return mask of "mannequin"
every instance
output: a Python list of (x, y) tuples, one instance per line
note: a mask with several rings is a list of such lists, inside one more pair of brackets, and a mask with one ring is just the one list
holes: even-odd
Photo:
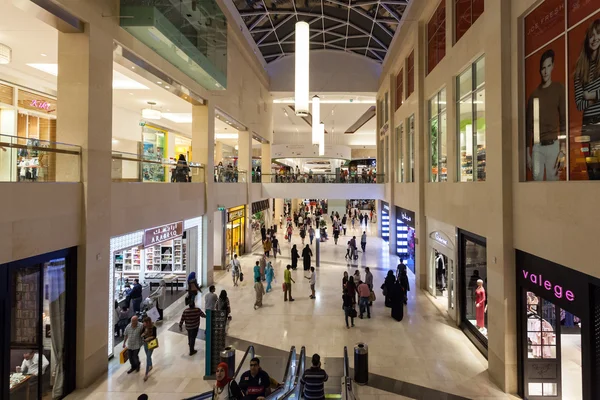
[(480, 330), (485, 328), (484, 317), (485, 309), (486, 295), (485, 290), (483, 286), (483, 280), (479, 279), (477, 281), (477, 288), (475, 291), (476, 316), (476, 325)]

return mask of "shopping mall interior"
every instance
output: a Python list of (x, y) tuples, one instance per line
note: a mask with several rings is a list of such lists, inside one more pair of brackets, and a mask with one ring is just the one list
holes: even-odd
[[(271, 399), (529, 399), (598, 400), (600, 394), (600, 270), (593, 254), (600, 218), (594, 217), (600, 177), (600, 3), (596, 0), (325, 0), (285, 1), (221, 0), (0, 0), (0, 326), (0, 399)], [(315, 353), (330, 378), (315, 392)], [(263, 373), (256, 375), (257, 358)]]

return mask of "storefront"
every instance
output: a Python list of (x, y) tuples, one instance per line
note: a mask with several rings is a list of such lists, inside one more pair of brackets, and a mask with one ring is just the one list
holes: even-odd
[[(144, 159), (152, 161), (160, 161), (162, 162), (165, 157), (168, 131), (149, 124), (144, 123), (142, 127), (142, 134), (141, 153)], [(148, 163), (143, 163), (142, 168), (142, 176), (144, 182), (164, 182), (166, 174), (165, 168), (162, 164)]]
[(487, 357), (488, 337), (487, 291), (488, 287), (487, 266), (487, 251), (485, 238), (469, 232), (458, 229), (458, 257), (459, 261), (458, 276), (459, 303), (460, 309), (460, 326), (463, 331), (481, 352)]
[[(0, 151), (0, 181), (54, 181), (56, 171), (48, 166), (55, 165), (49, 158), (57, 155), (46, 153), (43, 149), (56, 141), (56, 106), (57, 102), (55, 98), (44, 94), (22, 89), (17, 86), (6, 83), (0, 82), (0, 134), (8, 137), (0, 137), (0, 142), (11, 143), (14, 152)], [(16, 140), (7, 136), (18, 137)]]
[[(75, 349), (76, 332), (77, 252), (76, 248), (71, 248), (0, 265), (0, 306), (9, 312), (0, 312), (0, 322), (4, 328), (0, 331), (2, 361), (0, 368), (0, 399), (32, 399), (61, 398), (75, 389), (76, 358)], [(36, 371), (27, 369), (28, 362), (32, 357), (39, 360)]]
[(428, 238), (428, 256), (427, 287), (430, 294), (434, 297), (441, 308), (446, 310), (451, 319), (456, 321), (457, 317), (456, 298), (456, 287), (455, 252), (454, 235), (450, 236), (447, 232), (451, 229), (440, 226), (446, 225), (428, 218), (427, 223), (429, 233)]
[(233, 254), (241, 255), (245, 253), (245, 229), (246, 217), (245, 206), (239, 206), (227, 210), (227, 222), (225, 236), (225, 248), (226, 260), (230, 260), (233, 256)]
[(517, 250), (516, 255), (518, 370), (519, 368), (519, 395), (531, 400), (552, 397), (558, 399), (579, 399), (588, 400), (600, 398), (600, 383), (598, 378), (600, 371), (600, 280), (590, 276), (524, 252)]
[(381, 201), (381, 237), (384, 241), (389, 242), (389, 205), (387, 202)]
[(205, 275), (202, 270), (202, 216), (189, 220), (176, 222), (111, 238), (110, 251), (110, 279), (108, 342), (108, 355), (112, 357), (115, 344), (115, 311), (116, 306), (131, 308), (131, 304), (127, 304), (126, 295), (127, 285), (132, 285), (134, 280), (138, 278), (143, 288), (142, 295), (143, 300), (150, 294), (152, 288), (156, 288), (161, 280), (165, 280), (169, 289), (174, 288), (183, 296), (189, 272), (196, 272), (197, 280), (201, 286)]
[(268, 214), (270, 206), (269, 204), (269, 200), (263, 200), (261, 201), (252, 203), (251, 207), (252, 215), (251, 227), (252, 229), (252, 242), (253, 246), (261, 242), (262, 237), (261, 234), (261, 228), (264, 224), (268, 230), (270, 228), (266, 226)]
[(396, 252), (397, 256), (403, 259), (405, 265), (415, 274), (415, 213), (412, 211), (404, 209), (400, 207), (396, 207)]

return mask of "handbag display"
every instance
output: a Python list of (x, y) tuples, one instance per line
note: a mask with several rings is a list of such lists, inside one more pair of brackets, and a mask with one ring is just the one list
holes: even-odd
[(154, 339), (148, 342), (147, 345), (149, 350), (153, 350), (159, 347), (159, 345), (158, 338), (154, 338)]
[(127, 362), (129, 358), (128, 354), (128, 350), (126, 348), (121, 351), (119, 356), (120, 364), (123, 364)]

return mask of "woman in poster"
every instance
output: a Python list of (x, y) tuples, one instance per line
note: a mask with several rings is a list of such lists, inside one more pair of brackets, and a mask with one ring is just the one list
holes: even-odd
[(590, 141), (589, 157), (593, 160), (585, 159), (588, 163), (588, 172), (590, 180), (596, 180), (600, 179), (600, 169), (597, 159), (600, 155), (600, 149), (597, 149), (595, 154), (593, 149), (595, 142), (600, 142), (600, 30), (600, 19), (597, 19), (592, 22), (587, 31), (579, 57), (577, 61), (574, 76), (575, 98), (576, 105), (578, 110), (583, 112), (582, 128), (581, 136), (589, 136)]

